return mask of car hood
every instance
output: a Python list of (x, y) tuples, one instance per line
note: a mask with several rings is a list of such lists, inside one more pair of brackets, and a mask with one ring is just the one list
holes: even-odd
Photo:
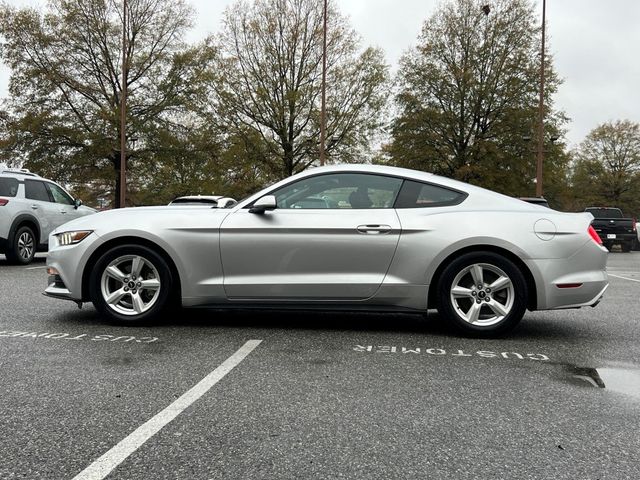
[(62, 225), (54, 230), (52, 234), (74, 230), (94, 230), (99, 236), (101, 232), (119, 230), (131, 230), (154, 231), (174, 228), (192, 228), (196, 227), (209, 228), (217, 228), (230, 211), (226, 209), (206, 208), (187, 206), (174, 206), (142, 207), (134, 207), (104, 211), (75, 219)]

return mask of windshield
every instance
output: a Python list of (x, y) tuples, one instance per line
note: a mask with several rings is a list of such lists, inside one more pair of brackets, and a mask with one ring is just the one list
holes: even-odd
[(586, 211), (592, 214), (596, 218), (623, 218), (622, 210), (615, 208), (587, 208)]

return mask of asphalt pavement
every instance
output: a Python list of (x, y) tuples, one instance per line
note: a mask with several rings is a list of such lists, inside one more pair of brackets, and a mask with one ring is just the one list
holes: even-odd
[(30, 266), (10, 266), (0, 257), (0, 479), (332, 479), (443, 478), (470, 479), (640, 479), (640, 304), (640, 252), (609, 254), (610, 289), (598, 307), (587, 309), (529, 313), (507, 338), (484, 340), (459, 337), (434, 313), (425, 319), (421, 315), (197, 310), (184, 310), (154, 327), (116, 327), (99, 318), (90, 303), (79, 310), (75, 304), (41, 296), (47, 280), (42, 257)]

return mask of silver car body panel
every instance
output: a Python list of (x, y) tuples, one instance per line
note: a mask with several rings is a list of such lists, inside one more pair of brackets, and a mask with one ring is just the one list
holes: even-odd
[(244, 209), (227, 216), (221, 226), (221, 250), (223, 263), (225, 292), (229, 298), (336, 300), (362, 300), (372, 297), (382, 284), (394, 256), (400, 235), (400, 222), (394, 209), (343, 210), (317, 209), (309, 216), (310, 209), (282, 209), (260, 215), (253, 214)]
[[(95, 251), (111, 242), (141, 239), (157, 245), (171, 258), (179, 274), (183, 306), (248, 304), (261, 305), (301, 305), (325, 308), (332, 305), (359, 307), (426, 310), (429, 290), (434, 276), (445, 262), (468, 249), (499, 249), (517, 258), (527, 267), (536, 289), (536, 309), (567, 308), (595, 304), (609, 284), (605, 270), (607, 251), (595, 243), (587, 232), (592, 216), (584, 213), (575, 214), (558, 212), (459, 182), (425, 173), (391, 167), (364, 165), (344, 165), (311, 169), (273, 185), (244, 200), (232, 209), (206, 209), (176, 206), (131, 208), (104, 212), (68, 223), (54, 232), (89, 229), (94, 232), (76, 246), (58, 246), (52, 234), (47, 264), (58, 271), (69, 293), (57, 291), (55, 296), (87, 301), (89, 292), (82, 291), (82, 274)], [(256, 200), (293, 181), (313, 175), (340, 172), (367, 172), (427, 182), (465, 192), (469, 195), (460, 205), (421, 208), (341, 209), (277, 209), (260, 214), (250, 213), (247, 207)]]

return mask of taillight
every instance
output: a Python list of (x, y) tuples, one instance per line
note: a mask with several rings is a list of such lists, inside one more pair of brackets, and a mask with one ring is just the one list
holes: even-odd
[(637, 231), (636, 227), (637, 219), (635, 218), (633, 218), (632, 223), (632, 229), (634, 232)]
[(602, 246), (604, 244), (603, 243), (600, 237), (593, 227), (593, 226), (590, 225), (588, 229), (588, 232), (591, 238), (598, 244)]
[(0, 198), (0, 206), (4, 206), (9, 202), (8, 199), (2, 198)]

